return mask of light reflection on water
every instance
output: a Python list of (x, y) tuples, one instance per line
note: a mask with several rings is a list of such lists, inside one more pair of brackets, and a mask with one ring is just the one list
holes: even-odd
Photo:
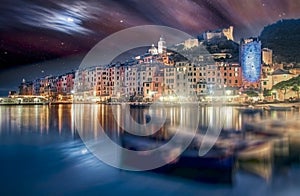
[[(1, 189), (6, 193), (13, 190), (13, 186), (19, 186), (20, 191), (35, 193), (32, 189), (36, 189), (42, 193), (56, 193), (54, 189), (60, 189), (59, 193), (73, 193), (82, 192), (97, 193), (97, 191), (120, 193), (127, 191), (135, 192), (148, 190), (149, 194), (158, 193), (166, 194), (171, 192), (180, 194), (187, 191), (192, 194), (198, 193), (209, 194), (228, 194), (239, 195), (250, 186), (255, 185), (262, 188), (258, 194), (271, 194), (279, 191), (284, 194), (294, 194), (300, 191), (300, 170), (299, 166), (300, 152), (300, 140), (292, 138), (294, 143), (290, 143), (291, 139), (287, 136), (281, 138), (279, 143), (274, 150), (283, 154), (272, 162), (264, 163), (241, 163), (235, 178), (235, 182), (232, 187), (217, 185), (200, 184), (180, 179), (148, 173), (141, 173), (121, 172), (106, 165), (94, 157), (84, 146), (76, 132), (76, 124), (74, 116), (74, 105), (54, 105), (50, 106), (0, 106), (0, 135), (1, 171), (2, 175), (1, 184), (9, 184), (7, 189)], [(226, 107), (224, 129), (229, 130), (243, 131), (244, 124), (269, 119), (282, 121), (292, 119), (299, 115), (299, 111), (266, 111), (261, 114), (249, 115), (239, 113), (234, 107)], [(93, 105), (83, 105), (82, 108), (89, 108), (88, 112), (82, 113), (82, 119), (94, 119), (92, 126), (96, 127), (99, 122), (107, 132), (120, 134), (123, 130), (118, 126), (111, 114), (112, 109), (116, 110), (118, 119), (122, 117), (119, 106)], [(168, 108), (167, 112), (170, 117), (167, 122), (170, 126), (178, 125), (179, 121), (189, 120), (182, 118), (183, 108)], [(207, 127), (213, 114), (219, 109), (211, 107), (200, 107), (200, 126)], [(137, 110), (132, 115), (144, 122), (143, 112)], [(93, 131), (94, 137), (98, 137), (98, 131)], [(255, 194), (254, 190), (249, 190), (249, 195)], [(278, 184), (286, 189), (278, 190)], [(44, 189), (54, 188), (48, 192)], [(140, 182), (146, 183), (137, 187)], [(169, 189), (160, 187), (162, 186), (169, 187)], [(129, 183), (128, 178), (133, 179)], [(114, 189), (115, 185), (120, 187)]]

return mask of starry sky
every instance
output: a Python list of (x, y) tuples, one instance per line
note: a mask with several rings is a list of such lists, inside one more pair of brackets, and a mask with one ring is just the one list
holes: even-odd
[(294, 0), (1, 0), (0, 9), (0, 94), (13, 84), (20, 82), (22, 77), (32, 79), (38, 75), (53, 74), (60, 71), (75, 69), (79, 66), (82, 58), (94, 45), (107, 36), (122, 29), (139, 25), (163, 25), (175, 28), (196, 36), (207, 30), (213, 30), (234, 25), (234, 36), (236, 41), (243, 37), (257, 36), (265, 26), (281, 19), (300, 18), (300, 0)]

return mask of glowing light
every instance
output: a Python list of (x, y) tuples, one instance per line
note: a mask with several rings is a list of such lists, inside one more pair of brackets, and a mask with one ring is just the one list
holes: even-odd
[(74, 19), (70, 17), (68, 17), (67, 20), (69, 22), (74, 22)]
[(85, 148), (81, 150), (81, 154), (83, 154), (83, 155), (87, 153), (88, 152), (86, 148)]

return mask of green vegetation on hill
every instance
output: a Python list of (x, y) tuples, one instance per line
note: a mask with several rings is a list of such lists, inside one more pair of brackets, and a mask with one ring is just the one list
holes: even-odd
[(227, 53), (231, 55), (226, 58), (227, 59), (217, 59), (220, 61), (234, 62), (238, 62), (239, 58), (239, 44), (230, 40), (229, 40), (222, 38), (220, 39), (216, 39), (212, 41), (208, 42), (204, 42), (204, 44), (209, 52), (210, 54), (219, 53)]
[(262, 47), (269, 48), (273, 50), (274, 62), (281, 63), (285, 63), (300, 62), (299, 48), (300, 38), (300, 19), (291, 19), (289, 20), (281, 20), (264, 28), (260, 36), (262, 43)]
[(174, 47), (170, 49), (176, 51), (189, 59), (193, 59), (196, 57), (202, 56), (204, 57), (204, 61), (206, 62), (210, 61), (210, 63), (212, 63), (214, 53), (215, 54), (219, 54), (224, 53), (226, 54), (226, 58), (221, 57), (219, 58), (215, 58), (214, 61), (234, 62), (238, 62), (239, 58), (239, 44), (230, 40), (229, 40), (222, 38), (217, 38), (219, 39), (215, 39), (208, 42), (204, 42), (200, 45), (198, 47), (194, 47), (189, 49), (184, 49), (184, 45), (180, 45), (174, 46)]

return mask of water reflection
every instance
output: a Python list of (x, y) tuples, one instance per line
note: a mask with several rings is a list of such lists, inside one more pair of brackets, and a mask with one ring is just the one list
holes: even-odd
[[(41, 105), (31, 106), (0, 106), (0, 131), (2, 132), (14, 130), (16, 132), (21, 132), (28, 129), (44, 133), (51, 131), (56, 130), (60, 133), (64, 130), (71, 130), (71, 134), (75, 129), (75, 122), (74, 105), (64, 105), (59, 105), (45, 106)], [(227, 130), (242, 130), (244, 124), (255, 122), (262, 120), (273, 120), (280, 121), (293, 119), (299, 115), (299, 112), (291, 111), (266, 111), (261, 114), (250, 115), (241, 113), (233, 107), (226, 107), (221, 110), (220, 107), (199, 107), (199, 127), (208, 127), (211, 121), (215, 121), (215, 117), (219, 113), (219, 119), (224, 120), (223, 128)], [(120, 105), (109, 106), (105, 105), (92, 105), (86, 104), (80, 106), (82, 111), (80, 114), (82, 120), (87, 119), (94, 119), (93, 123), (95, 128), (98, 123), (108, 132), (118, 132), (122, 131), (116, 122), (119, 121), (124, 121), (122, 111)], [(184, 114), (188, 114), (190, 112), (185, 107), (172, 107), (167, 109), (155, 110), (150, 111), (137, 109), (138, 110), (131, 110), (130, 114), (138, 123), (145, 124), (147, 119), (145, 118), (146, 114), (157, 116), (161, 116), (164, 115), (163, 110), (166, 110), (168, 118), (167, 122), (169, 126), (178, 126), (182, 121), (185, 125), (194, 117), (190, 116), (186, 116), (184, 120)], [(112, 110), (117, 114), (115, 120), (112, 114)]]
[[(167, 120), (158, 135), (160, 138), (167, 138), (171, 136), (164, 130), (170, 127), (179, 126), (181, 122), (186, 125), (195, 120), (195, 116), (190, 113), (195, 110), (187, 107), (176, 107), (164, 108), (165, 112), (160, 109), (154, 110), (144, 109), (130, 110), (130, 113), (124, 113), (122, 109), (122, 105), (115, 105), (111, 106), (94, 104), (96, 105), (82, 104), (84, 105), (57, 105), (45, 106), (41, 105), (33, 106), (0, 106), (0, 135), (22, 135), (26, 133), (36, 133), (46, 136), (50, 134), (54, 134), (63, 137), (77, 137), (76, 133), (79, 129), (83, 130), (82, 135), (93, 139), (101, 137), (99, 130), (99, 124), (105, 130), (106, 134), (113, 138), (118, 138), (125, 130), (117, 123), (122, 121), (126, 123), (125, 115), (131, 115), (138, 123), (143, 124), (147, 123), (147, 115), (152, 116), (158, 116), (167, 115)], [(199, 127), (208, 127), (211, 122), (216, 122), (215, 116), (219, 115), (218, 119), (223, 119), (223, 132), (230, 131), (242, 134), (234, 136), (247, 140), (263, 140), (270, 141), (272, 145), (273, 160), (269, 162), (245, 161), (239, 163), (239, 168), (243, 170), (268, 180), (274, 178), (278, 175), (278, 171), (287, 170), (294, 164), (299, 165), (300, 157), (300, 144), (299, 121), (293, 120), (299, 118), (299, 111), (266, 111), (252, 115), (240, 113), (235, 107), (203, 107), (197, 108), (199, 113)], [(89, 125), (77, 122), (76, 116), (83, 122), (89, 122)], [(74, 107), (78, 107), (83, 112), (75, 113)], [(82, 148), (77, 152), (85, 154), (87, 149)], [(255, 125), (249, 130), (249, 125)], [(112, 116), (113, 112), (115, 112), (116, 116)]]
[(11, 133), (13, 134), (30, 132), (34, 132), (42, 134), (55, 133), (68, 135), (72, 136), (75, 132), (74, 121), (74, 117), (72, 109), (72, 105), (56, 105), (50, 106), (42, 105), (38, 105), (30, 106), (23, 105), (19, 106), (0, 106), (0, 134), (7, 134)]

